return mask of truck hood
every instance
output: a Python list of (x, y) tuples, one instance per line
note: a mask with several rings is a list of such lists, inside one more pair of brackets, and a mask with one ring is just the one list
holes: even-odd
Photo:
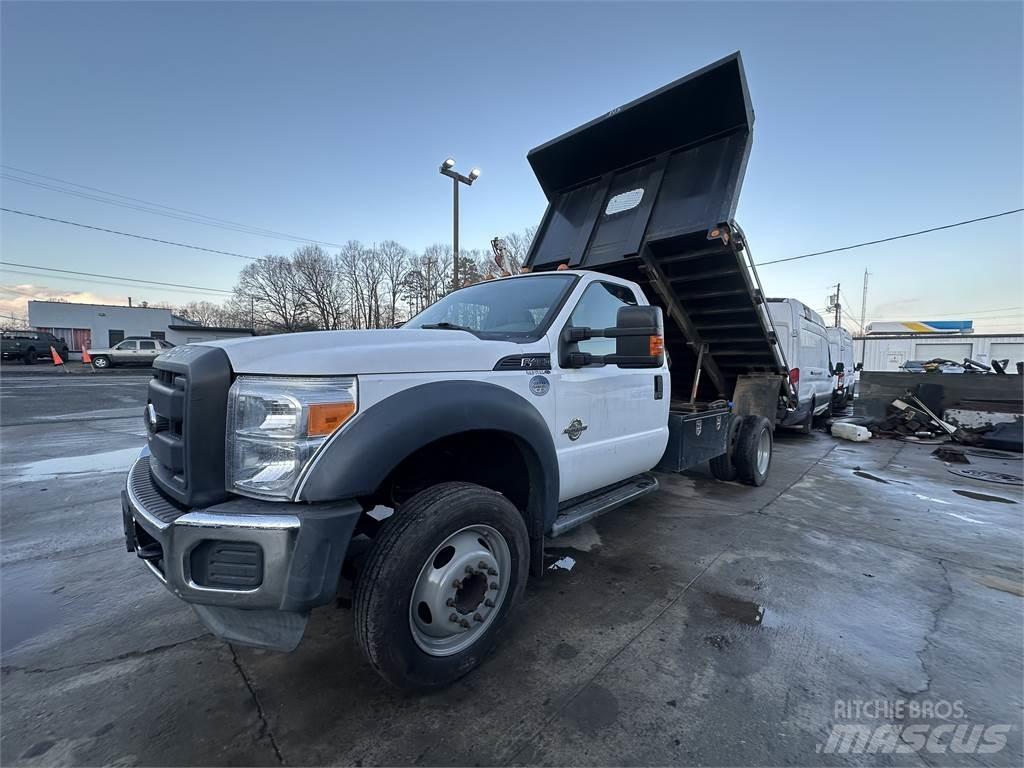
[(210, 341), (201, 345), (221, 347), (227, 353), (234, 372), (246, 374), (291, 375), (347, 375), (392, 373), (490, 371), (502, 357), (536, 350), (508, 341), (481, 340), (469, 332), (453, 330), (385, 329), (311, 332)]

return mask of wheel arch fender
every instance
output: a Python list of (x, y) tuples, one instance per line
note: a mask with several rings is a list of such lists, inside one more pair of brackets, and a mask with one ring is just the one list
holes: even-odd
[(557, 513), (559, 489), (558, 462), (550, 430), (538, 410), (523, 397), (503, 387), (485, 382), (461, 380), (422, 384), (391, 395), (358, 415), (323, 447), (305, 474), (297, 493), (297, 501), (312, 502), (371, 496), (402, 462), (417, 451), (441, 439), (469, 432), (494, 431), (510, 434), (522, 452), (530, 475), (531, 501), (526, 511), (530, 538), (542, 537)]

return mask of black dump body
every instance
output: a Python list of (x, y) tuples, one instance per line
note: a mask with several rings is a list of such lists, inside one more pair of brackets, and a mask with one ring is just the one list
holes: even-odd
[(640, 283), (649, 299), (663, 308), (666, 318), (666, 340), (673, 376), (673, 400), (689, 399), (701, 346), (706, 344), (697, 399), (705, 402), (732, 395), (738, 375), (752, 373), (786, 373), (742, 232), (733, 219), (752, 139), (753, 113), (738, 52), (532, 150), (527, 157), (550, 202), (526, 261), (533, 271), (555, 270), (561, 265), (617, 275)]

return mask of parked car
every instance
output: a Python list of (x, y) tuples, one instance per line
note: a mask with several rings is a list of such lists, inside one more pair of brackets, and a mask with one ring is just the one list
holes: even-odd
[(790, 298), (774, 298), (766, 302), (782, 350), (789, 368), (790, 381), (797, 392), (798, 406), (781, 422), (781, 426), (800, 426), (807, 434), (811, 430), (814, 417), (832, 414), (833, 377), (829, 365), (829, 343), (826, 329), (820, 315), (798, 300)]
[(103, 349), (89, 349), (88, 353), (92, 359), (93, 365), (98, 368), (112, 367), (116, 365), (141, 365), (150, 366), (159, 355), (176, 346), (167, 341), (140, 337), (126, 339), (109, 348)]
[(3, 360), (21, 359), (26, 365), (33, 365), (39, 358), (50, 359), (50, 347), (54, 348), (66, 363), (69, 352), (67, 344), (64, 340), (49, 333), (40, 331), (11, 330), (3, 332), (0, 341), (0, 354)]
[(827, 327), (826, 332), (829, 342), (830, 359), (833, 375), (833, 409), (844, 409), (853, 398), (856, 374), (855, 369), (853, 343), (852, 336), (846, 329), (839, 327)]

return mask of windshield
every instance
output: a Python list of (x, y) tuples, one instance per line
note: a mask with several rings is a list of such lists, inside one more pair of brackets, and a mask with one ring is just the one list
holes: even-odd
[(574, 275), (540, 275), (479, 283), (449, 294), (414, 317), (403, 328), (453, 328), (469, 331), (483, 338), (508, 339), (527, 338), (537, 335), (545, 326), (576, 279)]

